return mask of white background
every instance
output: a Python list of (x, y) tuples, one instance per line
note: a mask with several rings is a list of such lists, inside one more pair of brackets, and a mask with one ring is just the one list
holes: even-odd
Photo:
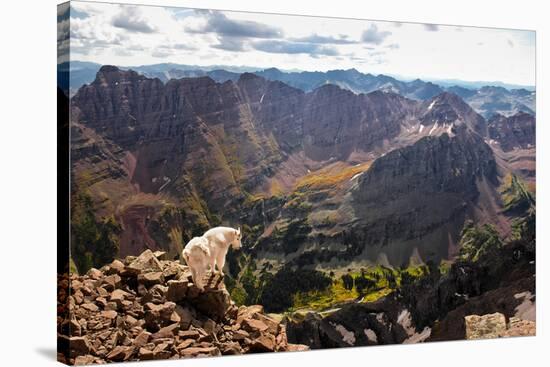
[[(56, 330), (55, 312), (56, 270), (56, 40), (56, 0), (16, 1), (0, 3), (1, 50), (0, 63), (0, 242), (0, 365), (50, 366), (55, 364)], [(549, 81), (550, 49), (549, 10), (544, 8), (545, 1), (518, 0), (512, 1), (472, 0), (448, 1), (436, 0), (368, 1), (334, 0), (329, 2), (288, 0), (265, 1), (179, 0), (141, 0), (145, 4), (169, 5), (219, 9), (349, 17), (383, 20), (532, 29), (537, 30), (537, 197), (538, 201), (537, 292), (537, 337), (465, 342), (432, 343), (419, 345), (357, 348), (301, 353), (288, 353), (180, 361), (142, 362), (146, 366), (257, 366), (302, 365), (311, 366), (360, 365), (393, 366), (398, 364), (408, 366), (514, 366), (547, 364), (550, 341), (548, 306), (549, 272), (543, 265), (548, 262), (548, 195), (548, 149), (544, 143), (550, 136), (546, 110), (542, 102), (548, 99), (545, 94)]]

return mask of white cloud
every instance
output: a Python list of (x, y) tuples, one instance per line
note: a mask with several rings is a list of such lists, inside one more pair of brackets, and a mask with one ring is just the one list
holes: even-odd
[[(133, 6), (104, 3), (82, 3), (75, 1), (70, 3), (78, 15), (70, 20), (72, 59), (127, 66), (168, 62), (199, 65), (245, 65), (254, 67), (311, 70), (319, 70), (356, 68), (363, 72), (393, 74), (413, 77), (499, 81), (518, 84), (535, 84), (535, 51), (534, 32), (511, 30), (373, 21), (350, 19), (325, 18), (231, 12), (196, 11), (192, 9)], [(122, 21), (123, 15), (128, 15), (126, 22)]]
[(143, 16), (141, 8), (136, 6), (124, 6), (121, 10), (112, 20), (112, 25), (118, 28), (124, 29), (130, 32), (145, 33), (152, 33), (156, 31), (156, 27), (154, 22), (148, 20)]
[(384, 42), (385, 39), (392, 34), (392, 32), (386, 31), (380, 31), (378, 30), (378, 26), (375, 24), (371, 24), (369, 28), (363, 32), (362, 37), (362, 41), (366, 43), (371, 44), (379, 45)]

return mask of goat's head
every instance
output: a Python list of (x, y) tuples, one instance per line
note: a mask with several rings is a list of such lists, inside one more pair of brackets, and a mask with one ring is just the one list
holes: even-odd
[(233, 249), (235, 249), (236, 250), (241, 248), (242, 244), (241, 245), (242, 235), (240, 227), (236, 230), (234, 230), (234, 239), (231, 244)]

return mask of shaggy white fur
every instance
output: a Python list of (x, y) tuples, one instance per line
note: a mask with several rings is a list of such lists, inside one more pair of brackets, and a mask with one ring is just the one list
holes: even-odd
[(236, 229), (229, 227), (215, 227), (204, 233), (203, 236), (193, 238), (185, 247), (182, 253), (182, 257), (184, 258), (192, 273), (193, 281), (201, 290), (204, 290), (203, 278), (209, 266), (213, 274), (216, 272), (216, 265), (221, 276), (224, 276), (223, 269), (225, 263), (225, 259), (230, 245), (235, 249), (239, 249), (241, 245), (242, 236), (240, 228)]

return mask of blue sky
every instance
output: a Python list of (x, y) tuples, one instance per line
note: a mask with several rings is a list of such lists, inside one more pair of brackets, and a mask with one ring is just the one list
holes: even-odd
[(228, 12), (71, 1), (70, 17), (58, 17), (60, 28), (70, 32), (70, 40), (64, 43), (66, 48), (70, 42), (72, 60), (131, 66), (167, 62), (198, 65), (226, 65), (305, 70), (321, 70), (355, 68), (362, 72), (379, 73), (429, 79), (459, 79), (469, 81), (495, 81), (523, 85), (535, 85), (535, 33), (531, 31), (405, 23), (237, 12)]

